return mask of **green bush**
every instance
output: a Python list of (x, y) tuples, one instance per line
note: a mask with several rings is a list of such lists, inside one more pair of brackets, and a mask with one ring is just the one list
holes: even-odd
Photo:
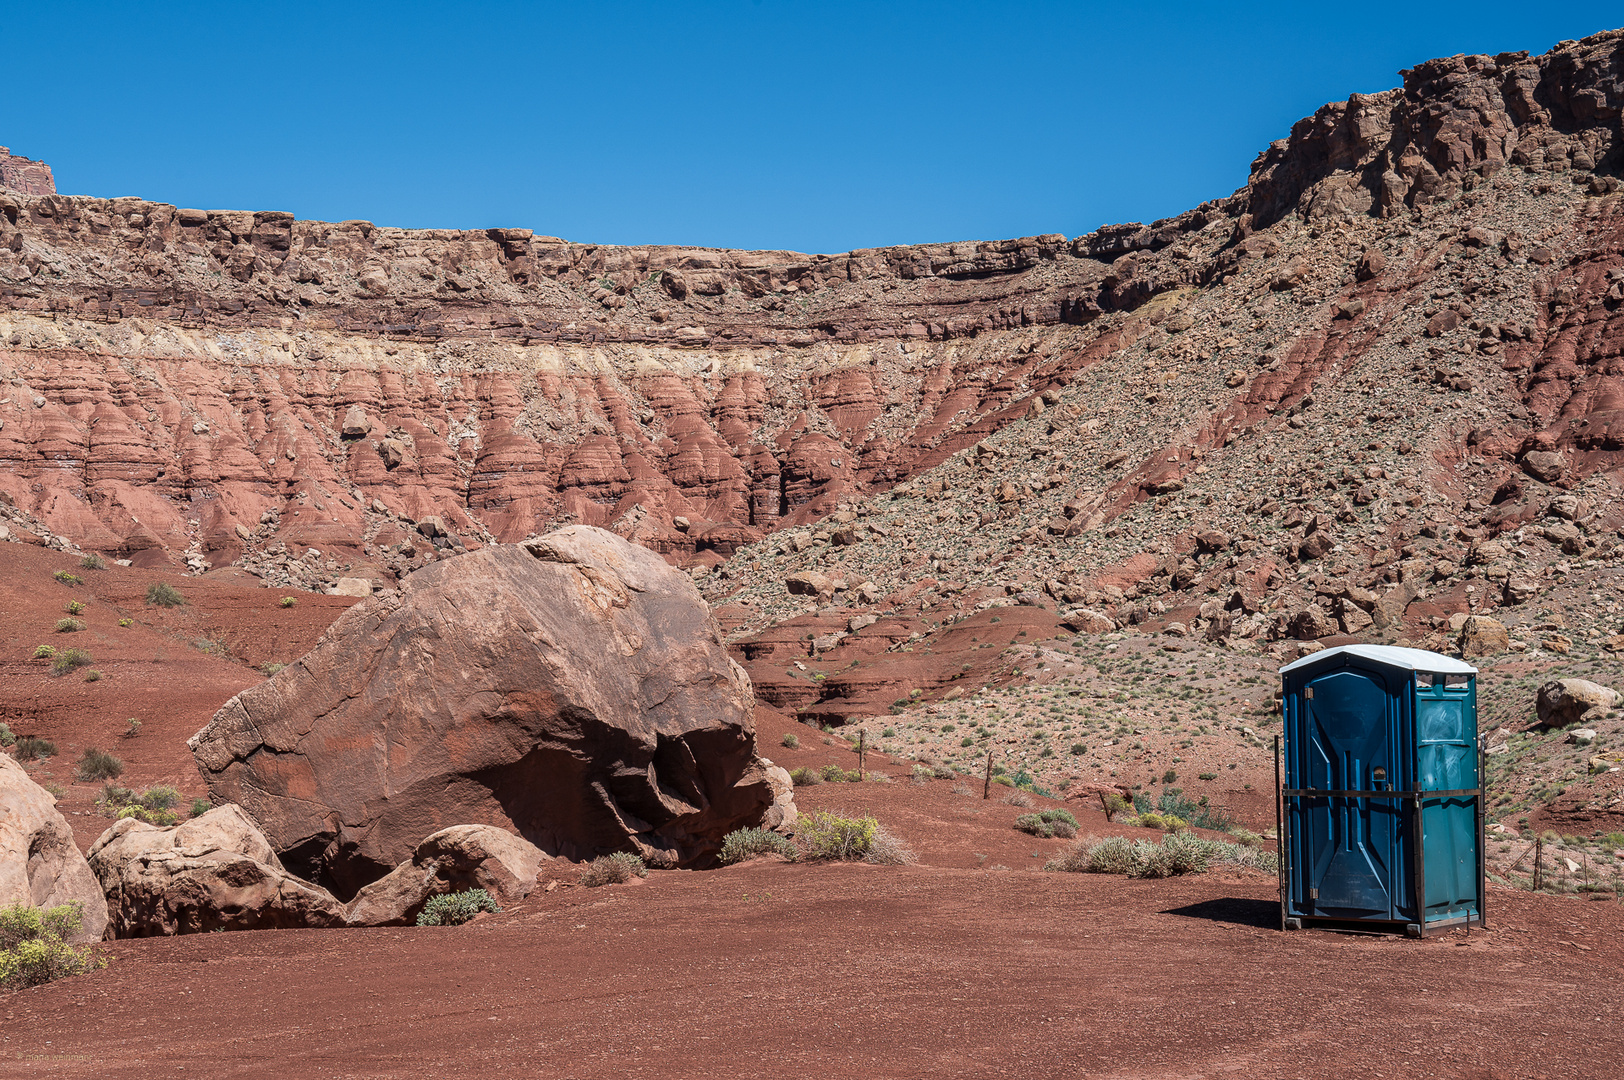
[(203, 797), (197, 797), (192, 800), (190, 811), (190, 816), (194, 818), (201, 816), (206, 813), (212, 808), (208, 799)]
[(15, 759), (20, 762), (41, 759), (54, 756), (57, 752), (54, 742), (48, 739), (26, 735), (15, 742)]
[(822, 780), (826, 782), (856, 782), (862, 780), (862, 773), (855, 771), (847, 771), (837, 764), (828, 764), (822, 768), (820, 775)]
[(16, 737), (5, 722), (0, 721), (0, 747), (8, 747), (12, 745), (16, 742)]
[(68, 633), (81, 631), (85, 629), (86, 625), (83, 621), (72, 618), (64, 618), (57, 621), (55, 625), (56, 632), (61, 633)]
[(798, 737), (793, 733), (786, 733), (782, 739), (782, 744), (785, 748), (794, 749), (798, 748), (800, 744)]
[(94, 669), (88, 669), (84, 676), (84, 681), (89, 682), (99, 681), (102, 677), (101, 671)]
[(32, 659), (50, 659), (54, 657), (57, 651), (55, 647), (50, 645), (38, 645), (32, 655)]
[(104, 559), (101, 555), (95, 553), (91, 553), (84, 556), (80, 561), (79, 566), (84, 569), (102, 571), (106, 569), (106, 563)]
[(82, 579), (66, 570), (59, 570), (52, 575), (56, 581), (67, 586), (77, 586), (82, 584)]
[(119, 818), (130, 817), (158, 825), (173, 825), (180, 819), (172, 810), (180, 798), (180, 794), (173, 786), (157, 785), (140, 792), (110, 782), (105, 784), (97, 804), (104, 814)]
[(279, 599), (279, 607), (286, 609), (294, 608), (298, 600), (292, 596), (285, 596)]
[(1077, 825), (1075, 817), (1068, 811), (1058, 808), (1051, 808), (1034, 813), (1020, 815), (1015, 819), (1014, 826), (1017, 830), (1044, 838), (1058, 837), (1070, 839), (1076, 835)]
[(1118, 874), (1144, 878), (1157, 878), (1204, 872), (1216, 863), (1254, 868), (1271, 874), (1279, 870), (1275, 853), (1225, 841), (1204, 839), (1190, 832), (1169, 834), (1159, 842), (1115, 837), (1082, 839), (1045, 865), (1045, 870)]
[(481, 912), (500, 913), (500, 907), (485, 889), (470, 889), (462, 892), (438, 895), (429, 899), (416, 921), (417, 926), (447, 926), (464, 924)]
[(133, 624), (133, 619), (127, 617), (119, 619), (117, 625), (121, 628), (130, 628)]
[(759, 855), (777, 854), (792, 862), (798, 857), (795, 845), (787, 838), (770, 830), (758, 828), (745, 828), (731, 832), (725, 836), (718, 858), (722, 864), (728, 865), (747, 860)]
[(122, 773), (124, 768), (123, 762), (118, 757), (97, 748), (87, 748), (83, 752), (76, 766), (77, 778), (88, 781), (117, 779)]
[(794, 787), (803, 787), (814, 786), (823, 782), (820, 773), (810, 767), (803, 766), (793, 770), (790, 774)]
[(75, 947), (67, 943), (82, 927), (82, 907), (77, 901), (43, 910), (21, 903), (0, 907), (0, 989), (16, 990), (87, 972), (104, 966), (106, 962), (89, 947)]
[(860, 861), (884, 865), (901, 865), (915, 862), (915, 855), (871, 816), (849, 818), (825, 811), (814, 811), (800, 816), (795, 839), (801, 859), (812, 860)]
[(53, 676), (60, 676), (82, 667), (88, 666), (94, 660), (87, 650), (76, 648), (67, 648), (57, 652), (52, 659), (50, 670)]
[(85, 609), (85, 604), (77, 600), (70, 600), (65, 607), (66, 613), (71, 616), (77, 616), (83, 613)]
[(147, 587), (145, 598), (147, 604), (168, 608), (183, 605), (187, 602), (181, 593), (172, 586), (166, 583), (153, 583)]
[(633, 877), (647, 877), (647, 869), (641, 857), (630, 853), (618, 852), (591, 860), (582, 872), (579, 883), (586, 887), (596, 887), (609, 884), (625, 883)]

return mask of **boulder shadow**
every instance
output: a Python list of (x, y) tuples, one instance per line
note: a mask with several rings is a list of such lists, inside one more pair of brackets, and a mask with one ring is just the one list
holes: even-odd
[(1182, 907), (1165, 910), (1159, 913), (1249, 926), (1264, 929), (1278, 929), (1280, 924), (1280, 906), (1278, 901), (1250, 898), (1228, 897), (1203, 901)]

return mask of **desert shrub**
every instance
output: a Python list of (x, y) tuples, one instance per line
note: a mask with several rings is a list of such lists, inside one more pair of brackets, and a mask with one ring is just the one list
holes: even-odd
[(48, 739), (26, 735), (15, 742), (15, 758), (20, 762), (41, 759), (55, 755), (57, 751), (54, 742)]
[(140, 792), (109, 782), (104, 784), (97, 806), (104, 814), (118, 818), (131, 817), (153, 824), (166, 826), (175, 824), (179, 819), (172, 809), (180, 799), (180, 794), (173, 786), (157, 785)]
[(1203, 797), (1201, 802), (1192, 801), (1178, 788), (1168, 788), (1163, 791), (1156, 804), (1156, 810), (1164, 817), (1171, 815), (1183, 820), (1191, 827), (1207, 829), (1221, 832), (1226, 831), (1234, 824), (1231, 816), (1222, 809), (1208, 805)]
[(126, 722), (127, 728), (122, 737), (133, 738), (138, 735), (142, 725), (142, 721), (136, 717), (129, 717)]
[(186, 601), (182, 594), (172, 586), (166, 583), (152, 583), (146, 590), (145, 600), (147, 604), (168, 608), (184, 605)]
[(787, 838), (770, 830), (757, 828), (745, 828), (731, 832), (725, 836), (718, 858), (722, 864), (728, 865), (766, 854), (777, 854), (792, 862), (796, 860), (797, 852), (793, 843)]
[(119, 619), (117, 625), (121, 628), (128, 628), (133, 626), (133, 619), (127, 617)]
[(911, 865), (917, 861), (917, 855), (896, 836), (880, 825), (876, 827), (874, 836), (864, 862), (877, 865)]
[(89, 682), (99, 681), (102, 677), (101, 671), (94, 669), (88, 669), (84, 676), (84, 681)]
[(71, 616), (77, 616), (83, 613), (85, 609), (85, 604), (77, 600), (71, 600), (65, 606), (66, 613)]
[(190, 816), (194, 818), (201, 816), (206, 813), (212, 808), (208, 799), (200, 796), (193, 799), (190, 808)]
[(954, 779), (958, 774), (951, 767), (939, 764), (932, 767), (932, 773), (935, 778), (940, 779)]
[(75, 648), (68, 648), (59, 651), (53, 656), (50, 671), (53, 676), (60, 676), (82, 667), (88, 666), (92, 661), (92, 655), (86, 650)]
[(50, 645), (41, 645), (36, 647), (32, 655), (32, 659), (50, 659), (54, 657), (57, 651), (55, 647)]
[(844, 770), (839, 764), (830, 764), (823, 767), (820, 774), (823, 781), (828, 782), (854, 782), (859, 781), (863, 778), (861, 772)]
[(267, 676), (273, 676), (288, 666), (285, 663), (272, 661), (268, 661), (261, 665), (261, 671)]
[(794, 786), (799, 787), (814, 786), (823, 782), (819, 772), (809, 767), (803, 766), (792, 771), (790, 775)]
[(1106, 793), (1102, 799), (1104, 811), (1108, 822), (1113, 820), (1115, 816), (1129, 809), (1131, 804), (1121, 796), (1113, 793)]
[(84, 556), (80, 561), (79, 566), (84, 569), (101, 571), (106, 569), (106, 563), (104, 558), (99, 554), (95, 553), (91, 553)]
[(55, 631), (59, 633), (68, 633), (81, 631), (85, 629), (86, 625), (83, 621), (73, 618), (64, 618), (57, 621), (55, 625)]
[(447, 926), (464, 924), (481, 912), (500, 912), (500, 907), (485, 889), (471, 889), (461, 892), (438, 895), (429, 899), (416, 921), (418, 926)]
[(5, 722), (0, 721), (0, 747), (8, 747), (12, 745), (16, 742), (16, 737)]
[(279, 605), (281, 608), (288, 609), (293, 608), (297, 604), (297, 599), (292, 596), (285, 596), (280, 598)]
[(785, 748), (794, 749), (798, 748), (800, 744), (798, 736), (793, 733), (786, 733), (782, 739), (782, 744)]
[(582, 886), (591, 887), (628, 882), (633, 877), (646, 877), (648, 872), (641, 857), (630, 853), (617, 852), (591, 860), (583, 870), (579, 882)]
[(1165, 784), (1171, 784), (1177, 781), (1177, 774), (1176, 770), (1169, 768), (1163, 775), (1162, 782)]
[(863, 780), (873, 783), (892, 783), (892, 778), (889, 774), (882, 771), (870, 771), (865, 774), (860, 774)]
[(1049, 808), (1036, 813), (1019, 815), (1014, 822), (1014, 828), (1044, 838), (1056, 837), (1069, 839), (1076, 835), (1077, 825), (1076, 819), (1070, 812), (1060, 808)]
[(79, 779), (88, 781), (117, 779), (122, 773), (124, 768), (123, 762), (116, 756), (96, 748), (87, 748), (83, 752), (76, 766), (76, 772)]
[(1279, 869), (1275, 853), (1224, 841), (1204, 839), (1192, 833), (1171, 833), (1160, 841), (1130, 840), (1124, 837), (1088, 838), (1079, 841), (1044, 866), (1048, 870), (1074, 872), (1108, 873), (1147, 878), (1157, 878), (1204, 872), (1216, 863), (1254, 868), (1274, 874)]
[(934, 777), (934, 770), (927, 766), (922, 764), (915, 764), (912, 768), (910, 774), (910, 778), (913, 783), (917, 785), (928, 784)]
[(1024, 808), (1028, 808), (1034, 805), (1030, 796), (1022, 790), (1016, 789), (1008, 794), (1003, 801), (1008, 805)]
[(0, 908), (0, 989), (15, 990), (94, 970), (106, 964), (90, 947), (74, 947), (67, 942), (82, 928), (82, 909), (78, 901), (42, 910), (19, 902)]
[(66, 570), (59, 570), (52, 575), (56, 581), (67, 586), (77, 586), (82, 584), (82, 579)]
[(815, 811), (801, 816), (797, 829), (796, 839), (802, 857), (812, 860), (830, 860), (861, 861), (871, 849), (878, 826), (877, 820), (869, 815), (859, 818), (846, 818), (824, 811)]

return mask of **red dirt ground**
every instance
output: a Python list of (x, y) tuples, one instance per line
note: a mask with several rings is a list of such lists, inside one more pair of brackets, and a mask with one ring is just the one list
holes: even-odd
[[(832, 783), (798, 790), (801, 808), (871, 812), (919, 854), (918, 866), (752, 864), (711, 872), (657, 872), (632, 885), (583, 890), (570, 863), (554, 864), (551, 890), (466, 927), (234, 933), (108, 943), (104, 971), (0, 997), (0, 1077), (579, 1077), (1182, 1077), (1614, 1077), (1624, 1046), (1614, 1019), (1623, 1005), (1624, 907), (1490, 887), (1490, 930), (1417, 942), (1394, 937), (1278, 932), (1273, 878), (1239, 870), (1159, 882), (1040, 872), (1065, 843), (1016, 833), (1006, 788), (985, 802), (971, 780), (909, 781), (909, 765), (872, 754), (868, 764), (894, 782)], [(57, 739), (63, 753), (34, 774), (68, 787), (61, 801), (83, 847), (109, 823), (92, 808), (99, 785), (71, 782), (73, 758), (85, 744), (111, 748), (129, 763), (123, 784), (169, 783), (202, 792), (183, 742), (231, 693), (261, 678), (251, 665), (300, 656), (348, 600), (302, 595), (292, 610), (247, 581), (116, 569), (79, 572), (70, 556), (0, 544), (0, 684), (13, 728)], [(783, 766), (857, 765), (848, 743), (758, 708), (761, 750)], [(51, 678), (27, 656), (38, 642), (68, 640), (92, 651), (105, 679)], [(193, 600), (188, 608), (157, 612), (141, 603), (147, 583), (170, 579)], [(56, 636), (50, 628), (70, 596), (88, 600), (87, 631)], [(1085, 834), (1120, 830), (1087, 801), (1070, 801)], [(197, 638), (222, 639), (238, 662), (199, 651)], [(81, 573), (86, 586), (71, 590), (50, 579), (55, 568)], [(128, 714), (146, 720), (136, 739), (118, 739)]]

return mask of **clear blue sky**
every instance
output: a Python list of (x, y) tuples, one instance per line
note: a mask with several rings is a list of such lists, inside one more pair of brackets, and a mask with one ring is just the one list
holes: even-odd
[(1441, 54), (1532, 50), (1624, 23), (1617, 3), (1216, 4), (897, 3), (832, 0), (663, 0), (657, 3), (221, 3), (11, 4), (4, 13), (6, 108), (0, 112), (0, 144), (51, 163), (65, 193), (141, 196), (193, 207), (290, 210), (301, 217), (419, 227), (525, 227), (583, 242), (676, 244), (831, 251), (899, 243), (1085, 232), (1103, 223), (1164, 217), (1240, 187), (1253, 156), (1324, 102), (1398, 85), (1397, 70)]

